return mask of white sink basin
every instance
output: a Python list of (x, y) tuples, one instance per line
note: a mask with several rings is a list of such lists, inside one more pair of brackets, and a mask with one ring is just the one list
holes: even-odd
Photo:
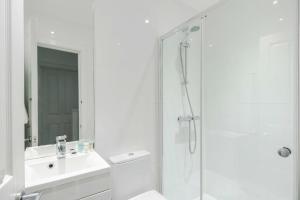
[(28, 193), (37, 191), (67, 183), (72, 182), (77, 180), (107, 173), (110, 171), (110, 166), (94, 151), (84, 154), (68, 154), (64, 159), (58, 159), (54, 156), (25, 161), (25, 189)]

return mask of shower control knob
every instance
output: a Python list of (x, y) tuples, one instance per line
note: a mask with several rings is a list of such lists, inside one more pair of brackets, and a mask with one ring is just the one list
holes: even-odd
[(283, 147), (278, 150), (278, 154), (282, 157), (286, 158), (290, 156), (292, 152), (289, 148), (285, 147)]

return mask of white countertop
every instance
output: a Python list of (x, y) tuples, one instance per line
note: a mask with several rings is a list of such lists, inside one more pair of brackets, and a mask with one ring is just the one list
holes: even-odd
[(110, 173), (110, 165), (100, 156), (94, 151), (87, 153), (67, 154), (65, 158), (58, 160), (56, 156), (52, 156), (30, 160), (25, 160), (25, 189), (26, 193), (36, 192), (44, 189), (54, 187), (63, 184), (68, 183), (85, 178), (91, 177), (107, 173)]

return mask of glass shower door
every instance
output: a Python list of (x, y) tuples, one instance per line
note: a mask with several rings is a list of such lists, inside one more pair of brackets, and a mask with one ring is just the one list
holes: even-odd
[(228, 0), (208, 12), (204, 27), (203, 62), (202, 86), (203, 90), (203, 125), (202, 129), (203, 139), (203, 200), (297, 200), (297, 156), (298, 132), (297, 128), (298, 62), (298, 0)]
[(200, 20), (196, 20), (192, 23), (186, 24), (179, 30), (162, 39), (162, 82), (163, 88), (162, 99), (163, 103), (162, 107), (163, 119), (163, 194), (169, 200), (189, 200), (200, 199), (200, 154), (201, 150), (200, 141), (200, 122), (201, 90), (200, 86), (201, 80), (201, 37)]

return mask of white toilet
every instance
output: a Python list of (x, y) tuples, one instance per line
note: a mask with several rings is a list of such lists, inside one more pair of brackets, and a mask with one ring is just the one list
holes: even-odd
[(156, 191), (151, 190), (151, 186), (150, 181), (151, 181), (150, 164), (150, 153), (146, 151), (138, 151), (109, 157), (112, 165), (112, 200), (166, 200), (163, 196)]

